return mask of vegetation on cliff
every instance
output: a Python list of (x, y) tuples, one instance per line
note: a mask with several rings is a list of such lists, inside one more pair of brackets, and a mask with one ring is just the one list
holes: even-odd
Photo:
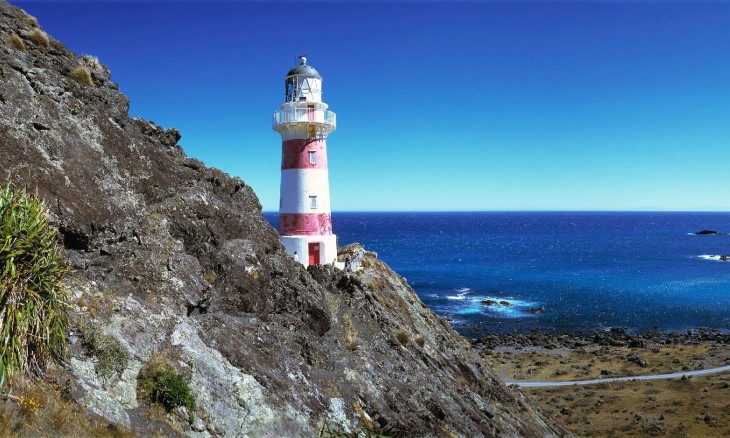
[(7, 182), (0, 190), (0, 389), (6, 381), (11, 382), (17, 373), (41, 372), (49, 359), (60, 359), (65, 354), (67, 318), (65, 304), (67, 293), (61, 279), (69, 270), (56, 241), (56, 230), (49, 225), (47, 209), (42, 201), (28, 192), (27, 188), (16, 190)]

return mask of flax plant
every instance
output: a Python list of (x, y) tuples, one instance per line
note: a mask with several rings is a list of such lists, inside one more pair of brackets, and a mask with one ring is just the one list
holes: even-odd
[(65, 353), (66, 343), (65, 330), (67, 326), (66, 299), (67, 291), (61, 281), (69, 269), (56, 241), (56, 230), (49, 225), (47, 209), (41, 200), (29, 193), (27, 187), (22, 190), (15, 190), (8, 181), (0, 190), (0, 389), (7, 383), (11, 384), (14, 377), (21, 374), (40, 373), (51, 359), (60, 360)]

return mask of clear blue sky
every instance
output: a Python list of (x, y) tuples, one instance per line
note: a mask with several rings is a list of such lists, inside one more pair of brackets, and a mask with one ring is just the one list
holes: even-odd
[(324, 77), (324, 99), (338, 115), (338, 129), (328, 138), (332, 210), (730, 210), (730, 2), (507, 2), (331, 2), (11, 1), (37, 17), (44, 30), (79, 54), (93, 54), (112, 69), (112, 79), (131, 100), (130, 113), (182, 131), (181, 144), (188, 154), (243, 179), (256, 190), (266, 211), (278, 209), (280, 138), (271, 128), (271, 115), (284, 99), (283, 77), (302, 52)]

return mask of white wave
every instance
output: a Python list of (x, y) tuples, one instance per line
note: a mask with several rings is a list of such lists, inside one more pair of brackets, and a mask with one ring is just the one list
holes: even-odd
[(471, 289), (467, 288), (460, 288), (454, 290), (459, 293), (456, 295), (450, 295), (446, 296), (447, 299), (454, 300), (462, 300), (467, 299), (466, 295), (471, 292)]
[(452, 296), (446, 296), (447, 299), (452, 300), (463, 300), (467, 298), (462, 294), (458, 294), (460, 295)]
[(728, 256), (716, 255), (699, 255), (698, 258), (701, 258), (706, 260), (725, 261), (730, 261), (730, 259)]

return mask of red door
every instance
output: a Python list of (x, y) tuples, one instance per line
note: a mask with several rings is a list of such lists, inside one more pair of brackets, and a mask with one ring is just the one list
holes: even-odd
[(320, 264), (320, 243), (316, 242), (312, 243), (309, 243), (309, 264), (312, 265), (316, 264)]
[(308, 105), (307, 108), (308, 117), (308, 121), (311, 122), (315, 121), (314, 112), (314, 105)]

